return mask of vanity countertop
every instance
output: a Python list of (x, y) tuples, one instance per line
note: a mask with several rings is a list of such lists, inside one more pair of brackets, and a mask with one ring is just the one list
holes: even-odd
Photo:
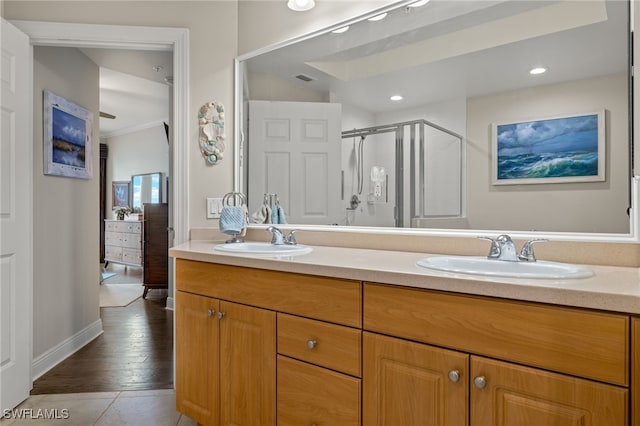
[(357, 280), (483, 296), (488, 296), (628, 313), (640, 314), (640, 268), (588, 265), (594, 272), (594, 276), (588, 278), (559, 280), (549, 279), (529, 279), (493, 277), (443, 272), (428, 269), (415, 265), (418, 260), (432, 255), (424, 253), (318, 246), (313, 246), (313, 251), (309, 254), (280, 256), (249, 254), (229, 254), (214, 250), (214, 246), (220, 242), (193, 240), (169, 249), (170, 257), (229, 265)]

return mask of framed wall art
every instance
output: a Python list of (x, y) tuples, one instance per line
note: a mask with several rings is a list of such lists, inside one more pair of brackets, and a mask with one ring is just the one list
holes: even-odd
[(530, 184), (605, 181), (605, 114), (604, 110), (594, 113), (554, 117), (527, 121), (492, 124), (492, 181), (493, 185)]
[(91, 179), (93, 174), (92, 136), (93, 122), (93, 113), (80, 106), (65, 99), (49, 91), (43, 92), (44, 162), (44, 174), (76, 178)]
[(128, 207), (131, 205), (130, 200), (130, 189), (131, 185), (130, 181), (112, 181), (112, 209), (118, 207)]

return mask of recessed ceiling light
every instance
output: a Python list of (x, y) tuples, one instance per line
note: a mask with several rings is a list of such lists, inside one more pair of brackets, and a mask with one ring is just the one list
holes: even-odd
[(415, 7), (420, 7), (425, 5), (431, 0), (420, 0), (418, 1), (417, 1), (408, 5), (408, 7), (414, 8)]
[(391, 101), (401, 101), (403, 98), (403, 96), (399, 95), (392, 95), (390, 98)]
[(535, 67), (530, 70), (529, 73), (533, 75), (536, 75), (545, 73), (547, 70), (546, 68), (542, 67)]
[(371, 21), (379, 21), (387, 17), (388, 14), (387, 13), (383, 13), (372, 17), (367, 20)]
[(312, 9), (315, 5), (315, 1), (313, 0), (289, 0), (287, 4), (288, 8), (295, 11), (306, 11)]
[(345, 32), (349, 30), (349, 25), (342, 27), (332, 31), (333, 33), (340, 34)]

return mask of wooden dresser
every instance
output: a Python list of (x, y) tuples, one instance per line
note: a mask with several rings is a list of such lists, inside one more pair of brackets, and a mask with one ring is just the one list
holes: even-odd
[(136, 221), (112, 220), (105, 220), (105, 268), (110, 262), (134, 266), (142, 266), (143, 262), (142, 240), (142, 231), (143, 229), (142, 222)]

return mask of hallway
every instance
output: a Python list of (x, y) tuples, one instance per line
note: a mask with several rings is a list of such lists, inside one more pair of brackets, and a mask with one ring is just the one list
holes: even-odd
[[(115, 392), (119, 391), (173, 389), (173, 312), (165, 309), (167, 294), (166, 290), (151, 290), (145, 299), (140, 298), (125, 307), (100, 308), (104, 333), (93, 341), (59, 364), (34, 382), (31, 395), (91, 392)], [(140, 270), (135, 268), (124, 269), (121, 265), (109, 265), (107, 271), (119, 273), (115, 276), (107, 279), (103, 283), (141, 283)]]

